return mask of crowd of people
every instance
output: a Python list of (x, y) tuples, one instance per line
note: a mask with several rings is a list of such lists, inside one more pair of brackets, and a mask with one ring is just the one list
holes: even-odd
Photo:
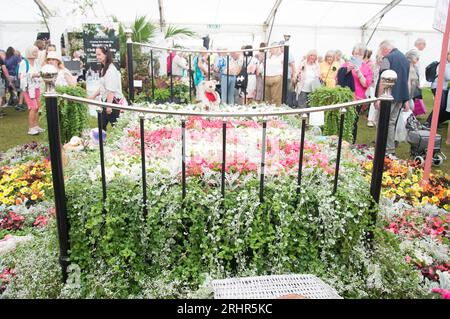
[[(420, 38), (416, 40), (413, 48), (404, 53), (400, 52), (391, 41), (382, 41), (376, 54), (360, 43), (354, 46), (350, 56), (346, 57), (340, 50), (329, 50), (321, 57), (316, 50), (311, 50), (297, 62), (290, 51), (288, 64), (286, 104), (293, 108), (302, 108), (309, 107), (309, 95), (317, 89), (324, 86), (332, 88), (337, 86), (348, 87), (353, 91), (355, 100), (377, 97), (382, 93), (380, 74), (384, 71), (390, 69), (395, 71), (398, 76), (397, 83), (393, 89), (394, 102), (391, 111), (387, 149), (388, 154), (394, 154), (398, 144), (395, 140), (395, 131), (400, 112), (413, 111), (415, 115), (421, 115), (425, 113), (422, 97), (422, 89), (425, 85), (425, 81), (420, 75), (420, 58), (422, 52), (426, 46), (426, 41)], [(261, 50), (262, 47), (267, 47), (266, 43), (261, 43), (260, 48), (253, 50), (252, 46), (245, 46), (241, 49), (250, 51), (240, 52), (210, 54), (203, 52), (194, 57), (192, 65), (193, 81), (196, 87), (205, 79), (217, 79), (217, 89), (223, 104), (248, 104), (254, 102), (264, 102), (281, 106), (283, 85), (284, 42), (272, 42), (269, 50)], [(439, 120), (440, 124), (450, 119), (450, 109), (448, 105), (448, 87), (450, 80), (450, 54), (449, 52)], [(367, 126), (374, 127), (378, 120), (379, 103), (357, 107), (357, 114), (367, 111)], [(189, 67), (186, 55), (180, 54), (180, 58), (174, 58), (181, 61), (182, 73), (177, 73), (178, 77), (187, 76)], [(437, 77), (431, 81), (433, 96), (436, 92)], [(356, 139), (358, 116), (355, 123), (354, 139)], [(424, 125), (431, 126), (431, 114)], [(450, 144), (450, 132), (445, 143)], [(222, 48), (217, 51), (226, 50)]]
[[(42, 82), (40, 72), (42, 67), (47, 64), (53, 65), (58, 71), (55, 84), (58, 86), (76, 86), (78, 79), (64, 66), (64, 61), (80, 61), (82, 68), (81, 55), (81, 51), (75, 51), (72, 59), (58, 52), (55, 45), (43, 40), (37, 40), (33, 45), (26, 49), (24, 55), (13, 47), (9, 47), (6, 51), (0, 49), (0, 119), (6, 114), (3, 108), (8, 106), (13, 107), (19, 112), (28, 110), (28, 135), (37, 135), (45, 131), (39, 125), (39, 116), (41, 105), (41, 101), (40, 96), (45, 84)], [(108, 67), (112, 60), (112, 54), (109, 52), (105, 52), (109, 59), (102, 57), (99, 61), (105, 65), (102, 84), (104, 89), (101, 94), (105, 101), (113, 102), (105, 92), (106, 88), (110, 86), (114, 88), (120, 87), (120, 93), (115, 93), (119, 100), (123, 99), (121, 88), (121, 79), (120, 74), (114, 66)], [(108, 108), (104, 117), (104, 121), (115, 122), (114, 113)], [(112, 77), (111, 73), (115, 78), (112, 80), (107, 80)], [(105, 72), (110, 68), (110, 72)], [(111, 84), (113, 80), (115, 84)], [(108, 49), (102, 48), (107, 51)]]
[[(416, 115), (424, 114), (415, 109), (424, 108), (421, 89), (425, 84), (419, 74), (420, 55), (426, 46), (425, 39), (418, 39), (415, 43), (415, 47), (405, 53), (400, 52), (391, 41), (382, 41), (376, 54), (361, 44), (356, 44), (348, 58), (339, 50), (329, 50), (321, 57), (316, 50), (311, 50), (298, 61), (289, 52), (287, 83), (285, 95), (287, 104), (293, 108), (302, 108), (309, 107), (309, 95), (317, 89), (324, 86), (332, 88), (337, 86), (348, 87), (353, 91), (355, 100), (359, 100), (379, 96), (383, 90), (379, 75), (385, 70), (391, 69), (397, 73), (398, 79), (392, 93), (394, 100), (391, 111), (387, 149), (388, 154), (396, 154), (395, 127), (401, 111), (413, 110)], [(184, 52), (172, 52), (167, 57), (167, 73), (178, 79), (190, 77), (196, 89), (203, 80), (215, 80), (222, 103), (232, 105), (259, 102), (281, 105), (283, 93), (284, 42), (273, 42), (267, 50), (267, 43), (261, 43), (259, 48), (253, 49), (251, 45), (243, 46), (240, 51), (228, 53), (227, 48), (220, 48), (217, 53), (210, 54), (205, 48), (191, 58)], [(59, 70), (56, 85), (69, 86), (76, 85), (77, 80), (64, 66), (64, 59), (54, 45), (38, 40), (35, 44), (26, 50), (24, 55), (10, 46), (6, 51), (0, 50), (0, 71), (1, 75), (0, 92), (1, 105), (7, 104), (15, 106), (17, 111), (29, 110), (28, 127), (28, 134), (35, 135), (44, 131), (39, 126), (40, 95), (43, 84), (40, 77), (40, 68), (46, 64), (52, 64)], [(96, 51), (97, 59), (102, 65), (100, 88), (91, 98), (101, 97), (104, 102), (123, 104), (125, 100), (122, 89), (120, 72), (112, 62), (112, 54), (107, 47), (99, 47)], [(449, 52), (445, 72), (445, 81), (439, 119), (440, 124), (450, 119), (450, 110), (448, 106), (448, 87), (450, 80), (450, 54)], [(367, 126), (372, 127), (376, 125), (378, 118), (379, 102), (369, 105), (363, 105), (357, 109), (358, 114), (368, 110)], [(115, 124), (119, 115), (118, 111), (107, 108), (104, 112), (104, 130), (108, 123)], [(437, 77), (431, 83), (432, 93), (437, 94)], [(80, 52), (76, 51), (72, 60), (80, 60)], [(432, 114), (426, 122), (430, 126)], [(446, 142), (450, 145), (450, 132)], [(0, 117), (5, 113), (0, 107)], [(6, 92), (10, 93), (6, 102)], [(356, 120), (354, 135), (356, 139)]]

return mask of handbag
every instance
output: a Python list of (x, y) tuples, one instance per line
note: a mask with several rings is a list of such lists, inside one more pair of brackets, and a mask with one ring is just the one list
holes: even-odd
[(416, 98), (415, 100), (414, 98), (414, 107), (413, 112), (415, 116), (420, 116), (418, 115), (426, 114), (426, 108), (424, 103), (422, 99), (420, 99)]
[(311, 84), (311, 86), (312, 92), (313, 92), (322, 87), (323, 85), (321, 81), (320, 82), (320, 78), (315, 79)]

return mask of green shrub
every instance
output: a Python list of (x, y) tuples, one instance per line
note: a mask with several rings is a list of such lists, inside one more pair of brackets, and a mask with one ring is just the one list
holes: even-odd
[[(338, 86), (334, 88), (323, 87), (318, 89), (309, 95), (310, 103), (314, 107), (350, 102), (354, 100), (354, 93), (348, 88)], [(337, 110), (325, 112), (325, 123), (323, 131), (324, 135), (330, 136), (331, 135), (339, 135), (340, 117), (340, 111)], [(347, 109), (345, 116), (343, 138), (345, 140), (351, 142), (353, 141), (353, 130), (356, 114), (355, 108), (352, 107)]]
[[(61, 143), (66, 143), (74, 136), (81, 136), (82, 132), (87, 128), (89, 128), (89, 115), (88, 106), (85, 104), (69, 101), (65, 99), (59, 98), (58, 103), (59, 119), (61, 139)], [(66, 94), (86, 98), (86, 90), (79, 86), (72, 87), (68, 86), (58, 86), (56, 90), (58, 94)], [(42, 103), (45, 105), (45, 97)], [(45, 126), (47, 123), (45, 120)]]

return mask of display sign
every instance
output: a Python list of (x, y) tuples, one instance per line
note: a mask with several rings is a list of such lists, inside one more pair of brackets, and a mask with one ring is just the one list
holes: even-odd
[(443, 33), (445, 32), (446, 22), (447, 20), (448, 8), (450, 4), (450, 0), (437, 0), (436, 4), (434, 20), (433, 24), (433, 28)]
[(93, 24), (83, 24), (83, 35), (84, 49), (86, 56), (86, 69), (89, 74), (86, 76), (96, 77), (95, 74), (98, 76), (101, 65), (97, 61), (95, 52), (97, 47), (105, 47), (112, 51), (113, 57), (113, 62), (118, 66), (120, 59), (120, 54), (118, 34), (118, 24), (110, 24), (106, 25), (98, 23)]

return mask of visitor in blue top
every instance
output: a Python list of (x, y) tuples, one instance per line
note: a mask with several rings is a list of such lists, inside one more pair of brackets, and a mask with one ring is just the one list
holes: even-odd
[[(20, 91), (20, 83), (18, 77), (17, 70), (18, 72), (18, 67), (22, 59), (19, 52), (12, 47), (8, 47), (6, 54), (5, 64), (7, 69), (10, 76), (11, 84), (8, 89), (10, 94), (10, 99), (8, 104), (15, 107), (17, 111), (23, 111), (28, 110), (26, 106), (23, 102), (23, 95)], [(16, 106), (17, 100), (17, 96), (18, 92), (20, 95), (19, 102)]]

